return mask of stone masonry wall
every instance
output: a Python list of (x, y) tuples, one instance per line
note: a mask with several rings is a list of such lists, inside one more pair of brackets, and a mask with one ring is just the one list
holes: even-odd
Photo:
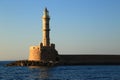
[(41, 60), (40, 53), (40, 46), (31, 46), (30, 49), (29, 60), (34, 61), (40, 61)]

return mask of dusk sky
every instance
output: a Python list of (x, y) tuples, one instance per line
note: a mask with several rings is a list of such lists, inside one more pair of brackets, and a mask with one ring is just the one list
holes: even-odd
[(0, 0), (0, 60), (11, 60), (28, 59), (29, 53), (29, 47), (35, 45), (39, 45), (42, 40), (42, 17), (44, 8), (47, 7), (51, 18), (50, 23), (50, 29), (51, 27), (50, 35), (51, 43), (55, 43), (56, 47), (57, 51), (58, 49), (59, 54), (120, 54), (120, 0)]

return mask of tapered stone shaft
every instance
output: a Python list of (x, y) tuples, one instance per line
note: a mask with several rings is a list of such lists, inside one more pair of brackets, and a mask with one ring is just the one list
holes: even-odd
[(47, 9), (48, 8), (45, 8), (44, 13), (44, 15), (42, 17), (42, 34), (43, 32), (42, 36), (42, 40), (43, 46), (50, 46), (50, 42), (49, 33), (50, 29), (49, 28), (49, 19), (50, 21), (49, 13)]

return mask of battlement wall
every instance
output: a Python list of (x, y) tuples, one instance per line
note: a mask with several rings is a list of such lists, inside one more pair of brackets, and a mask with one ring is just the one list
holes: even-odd
[(36, 61), (40, 61), (40, 46), (32, 46), (31, 45), (30, 50), (29, 60), (31, 60), (34, 61), (32, 60)]

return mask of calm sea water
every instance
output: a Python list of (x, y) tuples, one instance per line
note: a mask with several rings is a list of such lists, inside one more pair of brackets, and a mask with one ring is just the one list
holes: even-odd
[(49, 67), (7, 67), (3, 65), (9, 62), (1, 61), (0, 64), (0, 80), (120, 80), (120, 66), (116, 65), (112, 66), (114, 65), (108, 66), (103, 65), (105, 66), (98, 65), (94, 66), (90, 65), (82, 66), (81, 65), (77, 66), (65, 66)]

